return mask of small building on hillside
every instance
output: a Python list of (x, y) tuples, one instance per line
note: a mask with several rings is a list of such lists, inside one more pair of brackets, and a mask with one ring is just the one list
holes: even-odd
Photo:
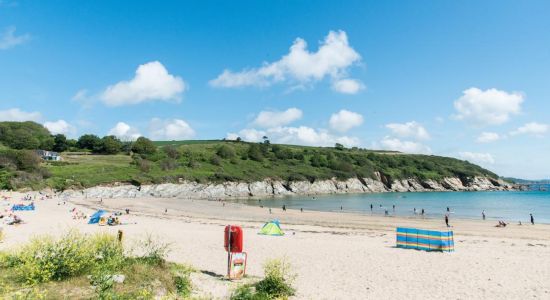
[(36, 152), (43, 160), (52, 161), (59, 161), (61, 160), (61, 156), (57, 152), (42, 150), (37, 150)]

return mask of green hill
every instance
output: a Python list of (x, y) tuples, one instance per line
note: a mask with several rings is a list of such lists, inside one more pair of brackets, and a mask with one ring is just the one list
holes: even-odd
[(286, 145), (276, 145), (226, 141), (186, 141), (177, 143), (155, 142), (160, 146), (155, 153), (136, 155), (95, 155), (87, 153), (63, 153), (63, 162), (48, 162), (43, 164), (49, 176), (41, 182), (29, 183), (34, 187), (44, 185), (60, 189), (72, 187), (85, 187), (116, 182), (124, 182), (138, 184), (177, 182), (184, 180), (203, 182), (243, 181), (250, 182), (270, 178), (290, 181), (327, 179), (335, 177), (341, 179), (357, 177), (373, 177), (375, 172), (379, 172), (391, 179), (403, 178), (438, 179), (445, 177), (457, 177), (465, 179), (475, 176), (485, 176), (497, 178), (495, 174), (476, 165), (452, 158), (422, 155), (411, 155), (392, 152), (382, 152), (360, 149), (343, 149)]
[[(220, 140), (160, 141), (153, 142), (143, 137), (133, 142), (123, 142), (113, 136), (100, 137), (88, 134), (82, 136), (77, 140), (70, 140), (61, 134), (53, 136), (39, 124), (32, 122), (0, 122), (0, 189), (42, 188), (51, 187), (56, 189), (83, 188), (102, 184), (121, 183), (143, 184), (177, 182), (184, 180), (200, 182), (259, 181), (268, 178), (286, 181), (317, 180), (335, 178), (341, 179), (374, 177), (377, 171), (389, 180), (405, 178), (430, 179), (437, 180), (446, 177), (458, 177), (464, 182), (476, 176), (498, 177), (493, 173), (469, 162), (446, 157), (404, 154), (393, 151), (376, 151), (356, 148), (348, 149), (338, 144), (333, 147), (313, 147), (270, 144), (268, 140), (263, 143), (252, 143)], [(41, 161), (35, 149), (62, 151), (62, 161)]]

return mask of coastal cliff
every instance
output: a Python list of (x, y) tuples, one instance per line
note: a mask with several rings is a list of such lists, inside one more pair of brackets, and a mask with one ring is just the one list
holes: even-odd
[(67, 190), (62, 192), (62, 196), (94, 198), (120, 198), (151, 197), (168, 198), (173, 197), (191, 199), (221, 199), (305, 195), (317, 195), (355, 193), (409, 192), (450, 191), (500, 191), (515, 190), (516, 187), (504, 181), (485, 177), (475, 177), (468, 180), (462, 180), (456, 177), (449, 177), (438, 181), (434, 180), (402, 179), (389, 181), (377, 172), (375, 178), (352, 178), (342, 181), (334, 179), (313, 181), (294, 181), (288, 182), (267, 179), (262, 181), (249, 182), (199, 183), (186, 181), (176, 184), (171, 183), (136, 186), (123, 184), (110, 186), (98, 186), (80, 190)]

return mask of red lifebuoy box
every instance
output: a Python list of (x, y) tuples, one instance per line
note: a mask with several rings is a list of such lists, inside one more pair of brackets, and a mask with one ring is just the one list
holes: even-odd
[(226, 225), (224, 232), (224, 247), (227, 252), (233, 252), (231, 253), (239, 252), (243, 252), (243, 232), (241, 227), (236, 225)]

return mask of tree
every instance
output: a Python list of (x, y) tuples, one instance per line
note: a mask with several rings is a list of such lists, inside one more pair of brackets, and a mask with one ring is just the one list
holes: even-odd
[(150, 155), (156, 153), (157, 149), (157, 148), (153, 143), (152, 141), (144, 137), (140, 137), (133, 143), (132, 148), (131, 148), (133, 152), (144, 155)]
[(0, 122), (0, 143), (11, 148), (18, 149), (24, 149), (35, 150), (37, 149), (52, 150), (54, 145), (54, 139), (48, 130), (40, 124), (28, 121), (29, 122)]
[(62, 152), (66, 151), (69, 147), (67, 140), (67, 138), (62, 134), (58, 134), (54, 136), (54, 143), (53, 150), (57, 152)]
[(121, 151), (122, 147), (122, 143), (117, 137), (113, 136), (106, 136), (102, 138), (101, 143), (100, 153), (109, 154), (115, 154)]
[(101, 141), (99, 137), (95, 135), (91, 134), (86, 134), (79, 137), (79, 138), (77, 142), (77, 147), (81, 149), (85, 149), (93, 151), (95, 149), (101, 144)]
[(341, 150), (345, 149), (343, 145), (339, 143), (337, 143), (336, 142), (335, 147), (337, 150)]

